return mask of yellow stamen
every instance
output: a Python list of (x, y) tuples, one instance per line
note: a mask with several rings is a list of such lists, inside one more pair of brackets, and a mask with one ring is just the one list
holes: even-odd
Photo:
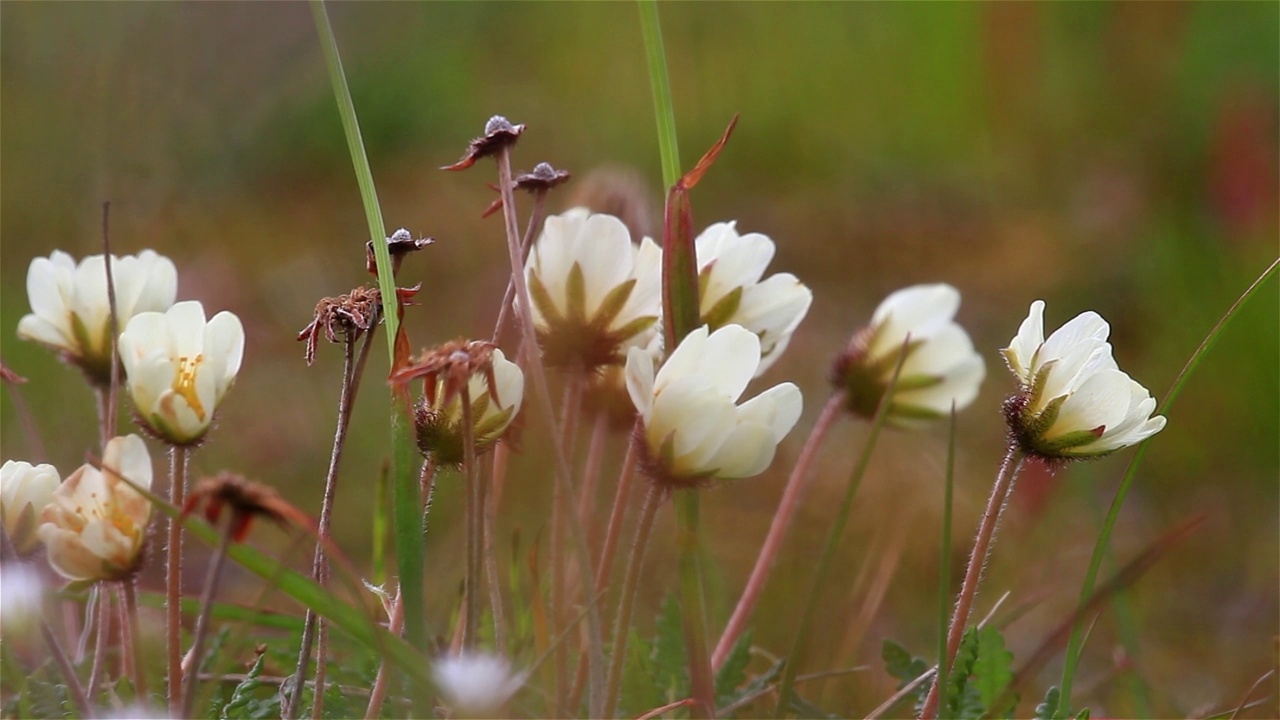
[(197, 394), (195, 385), (197, 370), (203, 359), (203, 355), (196, 355), (193, 359), (182, 355), (178, 359), (178, 370), (171, 390), (185, 399), (192, 410), (200, 421), (205, 421), (205, 412)]

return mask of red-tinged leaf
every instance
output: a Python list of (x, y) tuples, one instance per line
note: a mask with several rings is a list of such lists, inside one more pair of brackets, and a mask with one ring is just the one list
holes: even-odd
[(677, 182), (677, 186), (687, 190), (692, 189), (715, 161), (727, 142), (736, 126), (739, 116), (735, 114), (722, 136), (704, 155), (693, 168), (689, 171)]

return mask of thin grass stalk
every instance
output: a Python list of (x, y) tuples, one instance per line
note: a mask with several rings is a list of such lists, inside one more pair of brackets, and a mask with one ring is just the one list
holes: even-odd
[(190, 670), (186, 677), (180, 718), (194, 717), (194, 707), (200, 667), (209, 629), (209, 622), (216, 592), (227, 557), (227, 551), (236, 527), (239, 523), (238, 511), (232, 517), (225, 527), (213, 560), (208, 572), (201, 602), (201, 608), (195, 628), (195, 633), (191, 652), (192, 662)]
[(845, 401), (844, 392), (836, 392), (827, 402), (813, 428), (794, 466), (749, 579), (712, 655), (712, 668), (718, 672), (738, 639), (745, 630), (773, 567), (776, 557), (800, 503), (810, 468), (821, 445), (839, 417)]
[(480, 617), (482, 573), (481, 562), (482, 505), (480, 483), (476, 459), (474, 431), (469, 384), (464, 382), (461, 387), (460, 395), (464, 456), (464, 468), (466, 487), (465, 510), (466, 538), (466, 606), (463, 639), (463, 648), (472, 650), (478, 643), (477, 631)]
[[(511, 267), (521, 308), (531, 308), (530, 296), (523, 271), (517, 234), (509, 147), (502, 147), (496, 157)], [(559, 437), (558, 427), (552, 407), (546, 373), (538, 348), (536, 333), (530, 312), (522, 311), (523, 342), (528, 351), (525, 355), (532, 371), (535, 400), (553, 437)], [(590, 603), (586, 615), (590, 662), (588, 702), (591, 716), (599, 717), (602, 708), (603, 670), (604, 658), (599, 613), (595, 603)], [(569, 513), (569, 529), (581, 575), (585, 584), (592, 584), (593, 573), (587, 554), (586, 542), (576, 516)], [(565, 486), (567, 495), (572, 494), (573, 482), (568, 469), (568, 462), (560, 443), (553, 443), (556, 477), (556, 482)]]
[[(328, 585), (329, 565), (324, 556), (324, 543), (329, 539), (329, 529), (333, 522), (333, 502), (338, 490), (338, 467), (347, 438), (347, 429), (351, 421), (351, 410), (356, 398), (356, 345), (349, 336), (342, 344), (342, 387), (338, 394), (338, 429), (334, 430), (333, 450), (329, 452), (329, 471), (325, 474), (323, 499), (320, 503), (320, 519), (317, 525), (315, 553), (311, 561), (311, 578), (322, 587)], [(302, 625), (302, 642), (298, 652), (298, 666), (294, 672), (293, 688), (283, 709), (285, 720), (297, 717), (302, 698), (302, 686), (307, 680), (307, 665), (311, 665), (311, 645), (321, 621), (312, 609), (308, 609)], [(316, 698), (324, 695), (324, 681), (320, 675), (320, 668), (324, 663), (324, 655), (316, 655)], [(367, 355), (362, 350), (361, 360)], [(366, 340), (365, 351), (370, 346)]]
[[(1262, 286), (1280, 267), (1280, 257), (1270, 264), (1225, 313), (1191, 356), (1175, 380), (1155, 414), (1168, 415), (1168, 410), (1181, 392), (1193, 371), (1200, 365), (1208, 351), (1218, 340), (1229, 322), (1250, 299), (1255, 296)], [(1096, 580), (1122, 506), (1150, 443), (1144, 441), (1138, 447), (1117, 489), (1095, 546), (1081, 589), (1078, 606), (1083, 608), (1092, 594)], [(1071, 690), (1083, 643), (1081, 628), (1078, 623), (1072, 630), (1064, 662), (1060, 696), (1061, 707), (1070, 707)]]
[(664, 186), (670, 188), (679, 180), (679, 156), (673, 104), (656, 0), (637, 0), (654, 105)]
[(95, 611), (96, 634), (94, 651), (87, 689), (88, 696), (92, 698), (97, 696), (98, 691), (105, 668), (106, 651), (109, 645), (110, 611), (111, 602), (109, 590), (100, 582), (98, 586), (99, 598)]
[(104, 253), (104, 262), (109, 313), (109, 346), (110, 360), (106, 402), (103, 411), (103, 452), (108, 441), (115, 436), (116, 429), (120, 373), (118, 351), (119, 321), (113, 271), (113, 257), (111, 251), (109, 235), (109, 220), (110, 200), (103, 203), (102, 218), (102, 233)]
[(123, 660), (137, 697), (145, 697), (147, 693), (146, 679), (140, 649), (138, 611), (135, 583), (136, 579), (131, 577), (120, 582), (120, 589), (123, 600), (121, 618)]
[[(166, 574), (166, 634), (168, 670), (168, 683), (167, 692), (170, 713), (175, 717), (181, 717), (181, 690), (183, 683), (181, 636), (181, 609), (182, 587), (181, 576), (182, 560), (183, 524), (177, 517), (170, 517), (168, 521), (168, 536)], [(170, 504), (176, 508), (183, 508), (185, 501), (186, 478), (189, 455), (187, 447), (170, 445)]]
[(644, 556), (657, 514), (668, 494), (658, 483), (651, 483), (642, 508), (624, 579), (614, 628), (610, 662), (606, 688), (603, 718), (614, 718), (621, 687), (622, 669), (625, 663), (628, 637), (634, 604), (638, 591)]
[(41, 619), (41, 632), (55, 662), (64, 678), (68, 692), (80, 713), (81, 717), (88, 718), (95, 717), (83, 687), (75, 673), (75, 669), (58, 643), (56, 637), (47, 622)]
[(494, 627), (496, 651), (505, 657), (507, 650), (506, 622), (501, 589), (501, 582), (494, 539), (497, 517), (496, 493), (489, 491), (488, 486), (494, 475), (492, 457), (488, 467), (487, 476), (480, 484), (482, 511), (482, 550), (484, 567), (490, 599), (491, 611)]
[(774, 713), (774, 717), (783, 718), (788, 716), (800, 656), (814, 620), (818, 597), (824, 585), (851, 510), (852, 504), (869, 464), (872, 454), (885, 423), (898, 377), (907, 355), (909, 336), (905, 339), (892, 376), (881, 398), (871, 422), (869, 432), (861, 453), (851, 475), (818, 563), (813, 582), (802, 611), (800, 623), (779, 683), (778, 700)]
[[(380, 666), (370, 695), (370, 699), (364, 715), (365, 718), (376, 718), (380, 715), (382, 706), (389, 687), (390, 675), (388, 663), (383, 662)], [(401, 595), (398, 589), (390, 611), (389, 631), (394, 635), (398, 635), (403, 628), (404, 614)]]
[[(954, 400), (951, 405), (948, 438), (948, 449), (944, 488), (944, 496), (939, 571), (939, 642), (938, 655), (939, 661), (936, 685), (945, 693), (948, 686), (950, 664), (940, 661), (947, 653), (946, 639), (948, 632), (947, 624), (950, 595), (950, 569), (954, 479), (954, 468), (956, 433), (956, 408)], [(945, 702), (940, 707), (938, 716), (941, 720), (947, 717), (949, 708)]]
[[(947, 637), (946, 654), (939, 661), (940, 666), (949, 666), (954, 662), (990, 553), (990, 547), (1015, 480), (1025, 460), (1025, 455), (1011, 442), (996, 479), (973, 546), (965, 575), (950, 624)], [(940, 683), (935, 683), (926, 698), (921, 715), (921, 720), (932, 720), (936, 717), (943, 690)]]

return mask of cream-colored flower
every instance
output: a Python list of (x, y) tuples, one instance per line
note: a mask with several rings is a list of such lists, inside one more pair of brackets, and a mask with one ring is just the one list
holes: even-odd
[(105, 448), (102, 471), (86, 464), (74, 472), (54, 491), (51, 502), (43, 511), (38, 534), (47, 549), (50, 565), (62, 576), (73, 581), (115, 580), (127, 577), (138, 564), (152, 510), (151, 502), (123, 480), (122, 476), (142, 487), (149, 488), (152, 480), (151, 458), (143, 440), (137, 434), (112, 439)]
[(1033, 301), (1027, 318), (1002, 354), (1021, 385), (1018, 393), (1005, 402), (1005, 412), (1011, 431), (1026, 453), (1049, 459), (1099, 456), (1140, 442), (1162, 430), (1167, 420), (1162, 416), (1151, 416), (1157, 405), (1147, 389), (1118, 368), (1108, 341), (1110, 326), (1094, 311), (1082, 313), (1045, 338), (1043, 326), (1044, 301)]
[(206, 323), (202, 305), (194, 300), (176, 303), (165, 313), (150, 312), (137, 315), (126, 326), (119, 339), (121, 359), (126, 371), (129, 389), (139, 416), (156, 435), (170, 443), (183, 445), (198, 442), (208, 430), (218, 406), (233, 383), (242, 361), (244, 348), (244, 332), (239, 317), (227, 311), (220, 312)]
[(854, 336), (845, 352), (837, 358), (833, 371), (833, 384), (845, 390), (849, 411), (867, 418), (873, 416), (892, 379), (904, 346), (907, 352), (887, 411), (886, 421), (899, 426), (911, 426), (949, 414), (953, 403), (958, 410), (968, 406), (976, 396), (985, 374), (985, 363), (975, 351), (969, 336), (953, 319), (960, 303), (960, 293), (947, 284), (912, 286), (892, 293), (878, 306), (869, 325)]
[(0, 513), (3, 517), (4, 528), (15, 548), (21, 554), (26, 554), (35, 548), (39, 541), (36, 533), (41, 512), (49, 503), (61, 480), (56, 468), (48, 464), (32, 465), (27, 462), (9, 460), (0, 469)]
[(688, 334), (655, 374), (653, 356), (639, 348), (630, 349), (626, 371), (627, 389), (643, 421), (650, 473), (661, 480), (693, 482), (709, 477), (732, 478), (748, 477), (762, 472), (771, 463), (778, 443), (792, 429), (802, 410), (802, 396), (794, 383), (782, 383), (739, 405), (737, 401), (756, 372), (761, 360), (760, 339), (756, 334), (735, 324), (710, 332), (706, 325)]
[(741, 325), (760, 338), (761, 360), (754, 374), (762, 374), (775, 362), (789, 344), (792, 334), (807, 313), (813, 298), (812, 291), (790, 273), (780, 273), (761, 279), (776, 251), (775, 243), (767, 236), (759, 233), (739, 235), (733, 222), (721, 222), (709, 226), (694, 240), (699, 269), (700, 313), (702, 321), (713, 331), (731, 324)]
[[(65, 252), (55, 251), (47, 258), (36, 258), (30, 264), (27, 276), (27, 290), (32, 312), (20, 319), (17, 336), (44, 344), (84, 369), (93, 380), (104, 384), (110, 382), (110, 316), (104, 255), (89, 256), (78, 264)], [(177, 286), (177, 273), (173, 262), (149, 249), (135, 256), (113, 257), (112, 268), (119, 325), (122, 329), (135, 314), (148, 311), (164, 311), (174, 303)]]
[[(480, 368), (468, 375), (467, 388), (470, 399), (475, 447), (478, 454), (490, 448), (506, 431), (522, 406), (524, 385), (523, 373), (517, 365), (507, 360), (501, 350), (494, 348), (490, 359), (494, 389), (490, 388), (487, 372)], [(423, 453), (433, 455), (439, 463), (456, 465), (464, 462), (463, 413), (461, 393), (449, 391), (449, 377), (435, 376), (426, 380), (429, 386), (434, 385), (434, 392), (429, 392), (413, 407), (418, 446)]]
[(579, 208), (548, 218), (524, 265), (533, 307), (533, 318), (548, 365), (575, 366), (588, 370), (610, 364), (622, 364), (629, 347), (646, 345), (654, 334), (661, 307), (661, 251), (654, 241), (646, 237), (638, 246), (632, 243), (627, 227), (617, 218)]
[(442, 657), (432, 666), (432, 675), (443, 702), (449, 708), (451, 717), (475, 718), (496, 717), (503, 709), (512, 696), (523, 686), (526, 674), (514, 672), (508, 661), (500, 656), (474, 652)]

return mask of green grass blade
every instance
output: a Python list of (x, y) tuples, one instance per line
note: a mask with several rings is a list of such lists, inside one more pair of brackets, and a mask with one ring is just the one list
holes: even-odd
[[(1192, 355), (1174, 382), (1155, 413), (1166, 415), (1193, 372), (1201, 363), (1207, 353), (1218, 340), (1230, 321), (1276, 271), (1280, 264), (1280, 259), (1276, 259), (1243, 293), (1213, 328)], [(1121, 508), (1149, 445), (1147, 440), (1140, 445), (1132, 458), (1114, 497), (1095, 547), (1082, 587), (1078, 605), (1083, 608), (1091, 596), (1102, 561), (1106, 555), (1110, 539)], [(1085, 618), (1078, 618), (1068, 644), (1061, 684), (1061, 708), (1071, 708), (1071, 689), (1083, 642), (1083, 637), (1079, 622)]]
[(941, 691), (937, 720), (946, 720), (949, 713), (949, 705), (946, 693), (948, 686), (950, 665), (944, 661), (947, 655), (947, 642), (951, 604), (950, 580), (952, 519), (954, 480), (954, 468), (956, 433), (956, 409), (953, 401), (950, 415), (948, 445), (945, 476), (940, 564), (939, 607), (939, 633), (938, 672), (936, 682)]
[[(406, 417), (401, 403), (392, 401), (391, 436), (393, 451), (393, 514), (395, 546), (405, 612), (406, 635), (415, 646), (424, 647), (426, 640), (425, 599), (423, 584), (423, 556), (419, 490), (413, 471), (416, 458), (411, 421)], [(390, 361), (394, 362), (396, 337), (399, 326), (395, 285), (384, 226), (371, 171), (361, 136), (354, 106), (343, 70), (335, 38), (323, 0), (312, 0), (311, 5), (361, 194), (377, 264), (379, 287), (387, 310), (383, 313)]]
[(656, 0), (638, 0), (640, 21), (645, 47), (654, 102), (664, 187), (671, 188), (681, 177), (674, 111)]

